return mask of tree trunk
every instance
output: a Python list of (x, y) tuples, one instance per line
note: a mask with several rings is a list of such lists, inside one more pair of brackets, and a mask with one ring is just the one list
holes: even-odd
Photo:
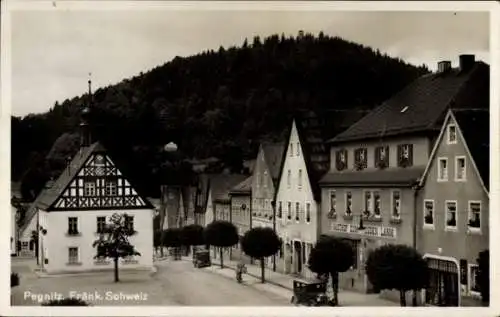
[(118, 264), (118, 260), (120, 260), (116, 257), (115, 259), (114, 257), (114, 283), (119, 282), (119, 277)]
[(416, 307), (417, 305), (418, 307), (418, 303), (417, 296), (418, 292), (417, 290), (413, 290), (412, 295), (413, 295), (412, 300), (412, 306)]
[(264, 283), (265, 283), (265, 273), (264, 262), (264, 258), (262, 257), (260, 258), (261, 274), (261, 282)]
[(333, 302), (336, 307), (338, 304), (338, 279), (339, 277), (338, 272), (332, 272), (331, 274), (332, 278), (332, 282), (333, 298)]
[(220, 261), (221, 269), (222, 269), (224, 268), (223, 263), (223, 248), (221, 247), (219, 247), (220, 253)]
[(400, 290), (400, 305), (401, 307), (405, 307), (406, 305), (406, 291), (404, 290)]

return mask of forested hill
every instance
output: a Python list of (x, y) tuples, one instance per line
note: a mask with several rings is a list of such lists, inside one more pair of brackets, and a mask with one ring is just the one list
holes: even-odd
[[(274, 35), (263, 39), (256, 37), (249, 43), (246, 39), (240, 47), (221, 48), (217, 51), (210, 50), (185, 58), (178, 57), (149, 71), (111, 86), (98, 89), (93, 95), (92, 123), (95, 129), (94, 133), (112, 152), (120, 153), (135, 162), (134, 173), (140, 183), (147, 183), (152, 189), (155, 185), (154, 166), (158, 166), (157, 149), (170, 141), (176, 142), (183, 155), (190, 158), (218, 157), (232, 166), (242, 158), (254, 155), (261, 139), (277, 139), (281, 137), (294, 111), (298, 109), (310, 109), (318, 111), (371, 109), (401, 89), (417, 77), (429, 71), (424, 67), (417, 67), (389, 57), (367, 47), (321, 33), (317, 36), (300, 32), (297, 37)], [(64, 165), (66, 158), (74, 153), (78, 147), (77, 134), (81, 106), (89, 100), (85, 94), (57, 104), (47, 113), (12, 119), (12, 177), (14, 181), (24, 179), (31, 189), (36, 193), (40, 185), (49, 175), (58, 173)]]

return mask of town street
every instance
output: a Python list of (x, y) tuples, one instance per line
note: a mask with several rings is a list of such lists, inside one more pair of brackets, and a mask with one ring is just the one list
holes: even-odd
[(290, 305), (290, 292), (271, 285), (262, 285), (254, 279), (246, 278), (245, 284), (238, 284), (232, 276), (219, 274), (216, 267), (197, 269), (188, 261), (175, 261), (167, 260), (156, 263), (158, 270), (155, 274), (124, 271), (120, 273), (121, 282), (113, 283), (113, 272), (39, 278), (32, 270), (36, 265), (32, 259), (28, 260), (12, 259), (12, 271), (21, 274), (21, 285), (12, 289), (12, 305), (40, 305), (43, 300), (38, 300), (36, 296), (52, 296), (57, 293), (67, 297), (71, 291), (84, 297), (95, 293), (94, 298), (86, 298), (93, 305), (169, 305), (192, 306), (214, 305), (219, 306), (227, 305), (236, 306), (277, 306)]

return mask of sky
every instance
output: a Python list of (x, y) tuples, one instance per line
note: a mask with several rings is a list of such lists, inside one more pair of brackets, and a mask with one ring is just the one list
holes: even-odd
[(11, 22), (12, 114), (18, 116), (48, 111), (55, 103), (86, 93), (88, 74), (92, 73), (93, 89), (114, 84), (172, 60), (176, 56), (189, 56), (208, 49), (217, 49), (221, 46), (241, 45), (246, 37), (250, 40), (256, 35), (263, 37), (274, 34), (297, 35), (299, 30), (316, 34), (322, 31), (326, 34), (340, 37), (368, 46), (417, 65), (425, 64), (432, 70), (436, 69), (437, 61), (450, 59), (455, 67), (460, 54), (475, 54), (477, 59), (489, 63), (489, 14), (485, 12), (439, 12), (301, 11), (174, 11), (170, 10), (154, 11), (85, 11), (55, 10), (51, 11), (16, 11), (11, 13)]

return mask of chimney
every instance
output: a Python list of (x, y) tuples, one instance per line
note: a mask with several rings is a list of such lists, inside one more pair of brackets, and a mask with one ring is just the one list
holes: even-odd
[(451, 61), (442, 61), (438, 62), (438, 73), (440, 74), (448, 72), (450, 69), (451, 71)]
[(461, 72), (466, 72), (470, 70), (474, 66), (475, 62), (475, 55), (469, 54), (463, 54), (459, 56), (459, 67)]

